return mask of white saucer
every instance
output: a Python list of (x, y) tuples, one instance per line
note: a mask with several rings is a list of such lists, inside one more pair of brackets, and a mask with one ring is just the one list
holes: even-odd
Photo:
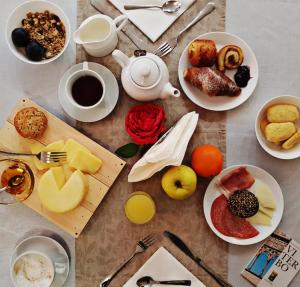
[(82, 69), (83, 64), (81, 63), (75, 65), (70, 68), (63, 76), (60, 82), (58, 92), (59, 101), (63, 108), (66, 113), (71, 117), (79, 121), (86, 122), (93, 122), (98, 121), (104, 118), (110, 114), (114, 109), (117, 103), (119, 95), (119, 89), (117, 81), (115, 77), (111, 71), (105, 67), (97, 63), (89, 62), (88, 65), (90, 69), (98, 73), (103, 79), (107, 87), (103, 100), (100, 105), (92, 109), (85, 111), (79, 110), (75, 107), (71, 105), (66, 95), (65, 90), (66, 81), (70, 74)]
[(35, 251), (40, 252), (45, 254), (53, 261), (54, 265), (59, 265), (59, 269), (61, 270), (61, 273), (56, 272), (53, 282), (50, 287), (62, 287), (66, 281), (68, 277), (70, 265), (70, 261), (67, 253), (65, 249), (55, 240), (49, 237), (45, 236), (31, 236), (21, 241), (16, 247), (11, 258), (11, 264), (17, 257), (25, 252), (30, 251)]
[[(281, 188), (273, 176), (266, 171), (256, 166), (248, 165), (237, 165), (228, 167), (221, 172), (218, 176), (214, 177), (208, 186), (205, 193), (203, 204), (204, 212), (206, 220), (208, 224), (214, 233), (220, 238), (229, 243), (239, 245), (248, 245), (257, 243), (265, 239), (273, 233), (278, 226), (280, 222), (283, 215), (284, 205), (284, 200)], [(269, 186), (273, 193), (276, 200), (277, 205), (273, 215), (272, 221), (270, 226), (254, 225), (259, 232), (257, 236), (247, 239), (240, 239), (232, 237), (226, 236), (219, 232), (214, 226), (211, 219), (211, 207), (215, 199), (221, 195), (220, 191), (216, 185), (217, 180), (218, 180), (226, 174), (235, 169), (240, 167), (246, 167), (253, 177), (262, 181)]]
[[(232, 44), (237, 45), (242, 48), (244, 55), (244, 61), (242, 65), (250, 66), (250, 72), (251, 78), (245, 88), (242, 88), (242, 91), (240, 95), (236, 97), (221, 96), (213, 97), (209, 97), (197, 88), (193, 86), (183, 78), (184, 70), (191, 66), (188, 59), (188, 51), (189, 43), (183, 51), (179, 60), (178, 75), (181, 86), (188, 98), (197, 105), (208, 110), (221, 111), (229, 110), (237, 107), (246, 101), (253, 93), (257, 84), (258, 78), (258, 64), (254, 53), (245, 41), (235, 35), (224, 32), (212, 32), (203, 34), (195, 39), (209, 39), (215, 41), (218, 50), (224, 46)], [(226, 75), (234, 81), (234, 75), (237, 70), (227, 70)]]

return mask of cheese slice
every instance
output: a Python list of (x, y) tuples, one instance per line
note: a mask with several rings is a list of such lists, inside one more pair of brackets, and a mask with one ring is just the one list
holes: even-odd
[(55, 179), (57, 185), (60, 190), (64, 185), (65, 183), (65, 178), (64, 169), (61, 167), (55, 167), (51, 168), (51, 170)]
[(271, 218), (265, 214), (260, 211), (258, 211), (254, 216), (247, 218), (247, 221), (251, 223), (252, 224), (266, 225), (269, 226), (271, 225)]
[(85, 196), (87, 192), (87, 180), (81, 171), (77, 170), (73, 173), (64, 185), (60, 189), (60, 186), (64, 179), (63, 168), (59, 167), (49, 169), (40, 179), (38, 186), (38, 194), (40, 199), (43, 206), (50, 211), (57, 213), (63, 213), (68, 212), (74, 209), (81, 203)]
[(76, 154), (77, 153), (81, 150), (86, 152), (89, 153), (91, 152), (85, 147), (76, 141), (72, 139), (68, 139), (65, 144), (64, 149), (67, 153), (67, 161), (70, 162)]
[(93, 174), (94, 173), (98, 171), (102, 164), (102, 160), (98, 158), (92, 154), (88, 151), (88, 152), (84, 150), (79, 150), (73, 157), (69, 163), (69, 166), (76, 169)]
[(266, 215), (271, 218), (272, 218), (274, 213), (274, 209), (266, 208), (260, 205), (259, 210)]
[(255, 190), (255, 194), (261, 206), (268, 208), (274, 209), (276, 208), (276, 204), (275, 199), (273, 193), (269, 187), (265, 183), (260, 180), (256, 179), (254, 190)]

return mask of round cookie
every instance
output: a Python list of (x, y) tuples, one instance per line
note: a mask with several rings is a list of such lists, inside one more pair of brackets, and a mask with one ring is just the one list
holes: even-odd
[(27, 107), (29, 108), (24, 108), (17, 112), (17, 113), (14, 118), (14, 125), (17, 131), (22, 137), (26, 138), (35, 139), (41, 137), (47, 127), (47, 123), (48, 121), (45, 115), (42, 111), (40, 111), (34, 107)]

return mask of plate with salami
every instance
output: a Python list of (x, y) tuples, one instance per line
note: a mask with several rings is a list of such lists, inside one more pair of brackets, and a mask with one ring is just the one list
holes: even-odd
[(217, 236), (231, 244), (242, 245), (248, 245), (257, 243), (268, 237), (276, 229), (280, 222), (283, 214), (284, 206), (284, 198), (280, 187), (276, 180), (266, 171), (258, 167), (250, 165), (236, 165), (225, 169), (211, 181), (206, 191), (203, 204), (205, 217), (208, 224), (212, 230)]

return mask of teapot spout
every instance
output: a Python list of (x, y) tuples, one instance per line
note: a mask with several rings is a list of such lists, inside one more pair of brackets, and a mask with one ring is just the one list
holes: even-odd
[(171, 83), (167, 83), (164, 87), (161, 94), (161, 98), (164, 99), (170, 96), (179, 97), (180, 95), (180, 91), (177, 89), (173, 87)]
[(113, 57), (123, 69), (125, 67), (129, 64), (129, 59), (127, 55), (126, 55), (122, 52), (119, 50), (117, 49), (113, 51), (112, 55)]

